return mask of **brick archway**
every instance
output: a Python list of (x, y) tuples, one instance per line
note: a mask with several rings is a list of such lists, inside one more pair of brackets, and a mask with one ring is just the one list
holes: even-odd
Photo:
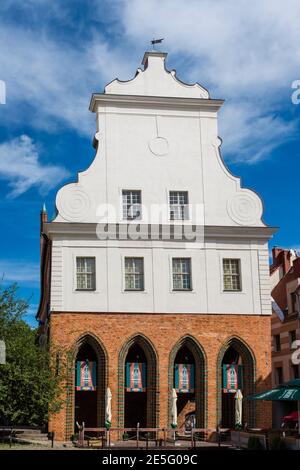
[[(233, 348), (241, 357), (243, 365), (243, 393), (244, 397), (255, 393), (256, 367), (256, 363), (254, 354), (249, 346), (239, 337), (234, 336), (227, 339), (220, 349), (217, 360), (216, 374), (217, 374), (216, 380), (217, 386), (217, 426), (221, 424), (222, 418), (222, 362), (225, 354), (229, 348)], [(256, 405), (254, 401), (249, 401), (243, 400), (243, 406), (244, 420), (249, 426), (254, 427), (256, 419), (255, 411)]]
[(193, 355), (195, 362), (195, 403), (196, 427), (206, 428), (207, 424), (207, 362), (206, 355), (202, 347), (195, 338), (189, 335), (186, 335), (179, 340), (173, 347), (170, 353), (169, 359), (168, 380), (168, 427), (171, 423), (171, 410), (172, 404), (171, 395), (174, 384), (174, 365), (176, 356), (182, 347), (186, 346)]
[(124, 427), (125, 409), (125, 401), (124, 397), (125, 385), (125, 361), (130, 348), (136, 344), (141, 347), (145, 354), (147, 362), (147, 376), (146, 383), (147, 391), (146, 389), (147, 397), (147, 427), (157, 427), (159, 421), (158, 404), (158, 356), (153, 344), (147, 337), (142, 334), (138, 333), (126, 340), (126, 341), (120, 351), (118, 363), (118, 425), (120, 428)]
[(107, 386), (107, 380), (108, 358), (106, 350), (99, 339), (94, 334), (87, 332), (79, 337), (70, 351), (67, 363), (67, 375), (66, 379), (67, 381), (66, 420), (66, 440), (69, 440), (73, 433), (78, 431), (74, 429), (75, 409), (75, 363), (78, 352), (83, 345), (87, 344), (93, 348), (97, 358), (97, 427), (103, 427), (105, 419), (105, 393)]

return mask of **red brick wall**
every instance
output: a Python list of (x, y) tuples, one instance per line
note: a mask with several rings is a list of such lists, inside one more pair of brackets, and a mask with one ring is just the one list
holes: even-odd
[[(172, 348), (184, 335), (189, 335), (195, 338), (201, 345), (206, 355), (207, 361), (207, 427), (215, 428), (217, 423), (216, 367), (218, 354), (223, 344), (232, 336), (239, 338), (249, 346), (254, 354), (256, 363), (256, 375), (257, 391), (265, 390), (271, 386), (270, 374), (271, 370), (271, 351), (270, 328), (271, 318), (266, 316), (246, 315), (182, 314), (138, 314), (114, 313), (108, 314), (55, 312), (51, 314), (50, 327), (50, 340), (52, 344), (68, 350), (74, 346), (79, 337), (87, 333), (92, 333), (99, 339), (106, 350), (108, 359), (108, 384), (112, 393), (112, 426), (118, 426), (118, 405), (117, 401), (118, 393), (118, 366), (119, 352), (129, 338), (136, 334), (142, 334), (150, 340), (155, 348), (158, 356), (159, 384), (159, 427), (170, 427), (168, 412), (169, 393), (168, 384), (168, 377), (169, 355)], [(63, 441), (66, 437), (66, 423), (65, 408), (50, 419), (49, 431), (55, 431), (56, 439)], [(266, 427), (271, 425), (271, 405), (267, 402), (258, 402), (256, 410), (256, 427)]]

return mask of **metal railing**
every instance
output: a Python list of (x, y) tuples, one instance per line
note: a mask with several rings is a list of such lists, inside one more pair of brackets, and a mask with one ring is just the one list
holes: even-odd
[(78, 446), (83, 447), (93, 445), (99, 446), (103, 448), (111, 446), (111, 437), (113, 433), (118, 435), (118, 441), (134, 441), (136, 448), (148, 448), (150, 443), (156, 447), (165, 447), (175, 445), (180, 441), (184, 443), (188, 447), (195, 448), (199, 442), (210, 442), (212, 435), (214, 441), (221, 447), (221, 434), (220, 430), (213, 428), (193, 428), (189, 435), (180, 434), (181, 429), (173, 428), (143, 428), (139, 426), (127, 428), (112, 427), (108, 429), (104, 427), (95, 428), (89, 427), (85, 427), (85, 423), (79, 426)]

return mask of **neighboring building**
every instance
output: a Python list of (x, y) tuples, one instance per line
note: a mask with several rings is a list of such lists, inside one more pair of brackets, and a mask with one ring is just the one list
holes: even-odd
[[(121, 428), (139, 425), (146, 427), (170, 427), (172, 420), (172, 392), (177, 389), (178, 427), (195, 412), (197, 427), (234, 426), (234, 392), (240, 387), (244, 396), (270, 387), (271, 362), (270, 333), (271, 314), (268, 251), (268, 241), (275, 231), (262, 222), (262, 202), (255, 192), (241, 187), (240, 180), (229, 172), (220, 156), (217, 120), (222, 101), (211, 99), (207, 90), (198, 84), (186, 85), (165, 67), (166, 52), (145, 52), (142, 69), (138, 69), (133, 79), (126, 82), (115, 80), (106, 86), (104, 93), (92, 95), (90, 110), (96, 114), (97, 130), (94, 141), (96, 156), (89, 168), (78, 175), (78, 181), (61, 187), (56, 199), (57, 216), (49, 223), (44, 210), (42, 214), (41, 245), (42, 294), (38, 315), (41, 341), (49, 339), (52, 349), (71, 352), (66, 389), (66, 406), (50, 419), (49, 430), (55, 431), (57, 439), (69, 439), (75, 429), (75, 422), (85, 421), (87, 426), (103, 426), (105, 421), (105, 395), (108, 386), (112, 394), (112, 426)], [(268, 403), (244, 402), (244, 420), (251, 426), (265, 427), (271, 424), (271, 408)], [(197, 227), (197, 237), (175, 235), (183, 228), (185, 232)], [(127, 228), (144, 230), (140, 240), (127, 233)], [(158, 206), (163, 206), (160, 217), (152, 216)], [(151, 226), (147, 226), (151, 210)]]
[[(275, 246), (272, 251), (272, 264), (270, 268), (273, 304), (272, 323), (272, 383), (273, 387), (285, 382), (299, 377), (300, 368), (298, 364), (292, 362), (292, 355), (299, 347), (296, 346), (295, 341), (300, 339), (299, 323), (300, 319), (300, 257), (298, 257), (294, 250), (286, 250)], [(279, 426), (281, 422), (281, 417), (286, 415), (292, 411), (297, 410), (297, 403), (293, 402), (276, 402), (273, 407), (273, 420), (274, 426)]]

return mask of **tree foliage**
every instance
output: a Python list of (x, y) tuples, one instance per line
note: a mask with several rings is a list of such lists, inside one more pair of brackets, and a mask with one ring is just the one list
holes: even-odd
[(28, 308), (27, 302), (18, 297), (18, 286), (14, 284), (6, 288), (0, 288), (0, 338), (6, 342), (6, 365), (0, 365), (0, 424), (7, 425), (25, 424), (30, 425), (42, 425), (47, 422), (49, 412), (56, 412), (61, 408), (60, 392), (61, 376), (54, 367), (51, 367), (51, 358), (48, 348), (40, 348), (36, 341), (37, 331), (32, 328), (22, 319)]

